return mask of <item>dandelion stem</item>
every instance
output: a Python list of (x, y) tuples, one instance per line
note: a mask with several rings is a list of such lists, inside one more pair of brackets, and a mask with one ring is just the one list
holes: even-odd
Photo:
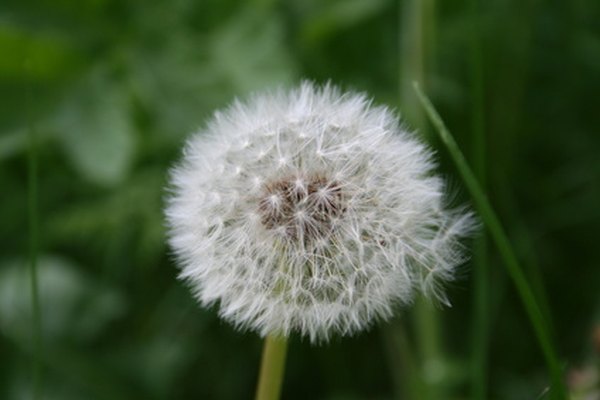
[(278, 336), (273, 336), (269, 335), (265, 339), (262, 357), (258, 386), (256, 394), (256, 400), (274, 400), (279, 399), (284, 375), (286, 354), (287, 352), (287, 342), (285, 338)]
[(430, 101), (415, 81), (414, 88), (421, 103), (427, 115), (439, 134), (442, 141), (447, 148), (472, 197), (474, 204), (490, 234), (492, 240), (496, 245), (510, 276), (514, 283), (523, 303), (538, 340), (551, 376), (552, 384), (551, 399), (566, 399), (566, 394), (562, 378), (562, 371), (549, 334), (548, 326), (537, 300), (503, 228), (487, 197), (466, 161), (464, 156), (439, 115)]

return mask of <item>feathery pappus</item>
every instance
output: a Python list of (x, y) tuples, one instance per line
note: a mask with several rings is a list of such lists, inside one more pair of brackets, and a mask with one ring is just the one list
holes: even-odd
[(432, 152), (413, 134), (404, 129), (393, 112), (385, 106), (377, 106), (364, 94), (343, 92), (331, 85), (318, 86), (304, 81), (298, 88), (257, 94), (243, 102), (237, 101), (224, 111), (216, 112), (204, 127), (189, 138), (182, 159), (170, 174), (170, 195), (166, 209), (170, 243), (181, 267), (180, 277), (187, 281), (200, 303), (206, 306), (217, 304), (221, 317), (242, 329), (251, 329), (261, 334), (288, 335), (295, 332), (315, 342), (328, 340), (333, 334), (348, 335), (367, 328), (375, 321), (390, 318), (397, 306), (409, 304), (418, 290), (446, 302), (441, 283), (453, 278), (456, 267), (466, 260), (461, 239), (473, 231), (473, 215), (463, 208), (449, 209), (446, 205), (444, 180), (434, 174), (435, 164)]

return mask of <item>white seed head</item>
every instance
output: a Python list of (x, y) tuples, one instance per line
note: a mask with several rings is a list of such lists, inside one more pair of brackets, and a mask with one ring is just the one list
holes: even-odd
[(185, 149), (183, 159), (171, 174), (172, 192), (166, 210), (171, 245), (181, 264), (180, 277), (188, 282), (200, 302), (206, 306), (217, 303), (222, 317), (240, 328), (250, 328), (260, 333), (286, 335), (296, 332), (315, 341), (327, 340), (332, 334), (350, 334), (368, 327), (376, 320), (389, 318), (396, 306), (409, 303), (417, 290), (447, 302), (439, 283), (453, 277), (456, 266), (465, 261), (460, 239), (472, 231), (472, 215), (464, 210), (448, 210), (444, 203), (444, 182), (433, 174), (432, 154), (415, 136), (401, 128), (398, 120), (388, 108), (376, 106), (363, 94), (342, 93), (330, 84), (320, 88), (306, 81), (293, 91), (279, 91), (256, 95), (245, 103), (236, 102), (226, 110), (215, 114), (205, 128), (190, 137)]

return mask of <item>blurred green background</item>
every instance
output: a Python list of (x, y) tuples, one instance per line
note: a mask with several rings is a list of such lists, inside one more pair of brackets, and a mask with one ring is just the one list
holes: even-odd
[[(28, 208), (28, 154), (33, 136), (38, 156), (38, 268), (43, 330), (42, 389), (43, 399), (244, 399), (253, 397), (262, 343), (254, 333), (240, 333), (218, 319), (215, 310), (200, 309), (176, 277), (177, 271), (166, 244), (162, 211), (167, 170), (178, 157), (186, 135), (198, 128), (215, 109), (255, 90), (293, 84), (304, 78), (369, 92), (377, 101), (404, 111), (409, 126), (419, 127), (439, 153), (442, 173), (446, 174), (460, 204), (468, 197), (444, 149), (424, 124), (409, 85), (413, 79), (421, 80), (463, 149), (485, 177), (490, 199), (498, 211), (539, 298), (546, 302), (555, 341), (571, 390), (577, 397), (600, 392), (598, 373), (600, 345), (594, 350), (591, 332), (600, 325), (600, 4), (596, 0), (559, 1), (526, 0), (454, 1), (329, 0), (251, 1), (213, 0), (133, 1), (113, 0), (1, 0), (0, 17), (0, 399), (29, 399), (33, 391), (34, 339), (28, 266), (31, 213)], [(420, 399), (472, 399), (474, 370), (483, 375), (485, 399), (542, 399), (549, 380), (539, 348), (520, 301), (492, 246), (483, 260), (485, 286), (483, 300), (475, 295), (472, 264), (466, 265), (447, 293), (454, 307), (419, 307), (399, 312), (399, 319), (352, 338), (337, 338), (327, 345), (314, 347), (294, 337), (290, 346), (283, 396), (287, 399), (377, 399), (410, 398), (410, 387), (416, 380), (427, 387)], [(479, 304), (487, 317), (483, 348), (490, 350), (481, 370), (473, 363), (475, 310)], [(485, 133), (485, 153), (476, 137), (482, 126)]]

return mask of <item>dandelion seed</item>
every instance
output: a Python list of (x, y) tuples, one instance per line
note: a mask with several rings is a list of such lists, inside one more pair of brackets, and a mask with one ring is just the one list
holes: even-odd
[(398, 120), (388, 108), (373, 105), (365, 95), (341, 92), (333, 86), (318, 87), (306, 82), (294, 90), (273, 92), (255, 96), (245, 103), (237, 102), (223, 112), (217, 113), (203, 130), (190, 137), (183, 159), (171, 174), (172, 193), (166, 210), (171, 245), (181, 264), (180, 277), (188, 282), (198, 300), (206, 307), (217, 303), (221, 317), (243, 329), (252, 329), (263, 335), (288, 335), (295, 332), (314, 341), (327, 340), (333, 334), (349, 335), (367, 328), (376, 321), (389, 318), (397, 306), (409, 304), (418, 290), (447, 302), (439, 283), (453, 278), (455, 267), (465, 261), (460, 239), (472, 231), (472, 215), (464, 210), (448, 210), (444, 203), (444, 181), (432, 174), (435, 166), (431, 152), (415, 136), (401, 128)]

